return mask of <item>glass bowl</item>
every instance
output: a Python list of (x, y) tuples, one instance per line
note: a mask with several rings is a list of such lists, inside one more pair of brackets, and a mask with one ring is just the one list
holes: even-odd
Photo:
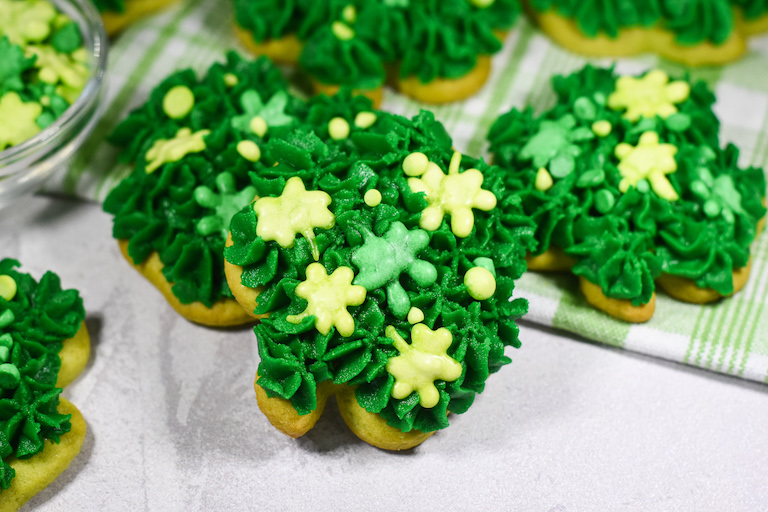
[(55, 122), (33, 137), (20, 144), (0, 152), (0, 209), (37, 191), (56, 170), (63, 168), (93, 130), (102, 113), (104, 88), (104, 78), (107, 60), (107, 38), (101, 17), (89, 0), (49, 0), (61, 11), (69, 16), (80, 26), (84, 46), (88, 52), (90, 76), (79, 97)]

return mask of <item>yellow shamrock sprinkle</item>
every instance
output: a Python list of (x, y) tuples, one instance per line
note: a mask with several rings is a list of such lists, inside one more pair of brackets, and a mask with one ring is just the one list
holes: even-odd
[(351, 268), (343, 266), (339, 267), (328, 277), (325, 267), (319, 263), (311, 263), (306, 270), (306, 280), (300, 283), (295, 290), (296, 295), (307, 300), (308, 304), (306, 308), (300, 315), (287, 315), (287, 321), (297, 324), (310, 315), (315, 316), (315, 327), (321, 334), (327, 335), (333, 325), (343, 337), (348, 337), (353, 334), (355, 326), (354, 320), (347, 310), (347, 306), (357, 306), (363, 303), (367, 292), (364, 287), (351, 284), (355, 274)]
[(393, 340), (393, 344), (400, 354), (387, 362), (386, 369), (396, 379), (391, 394), (395, 399), (405, 399), (416, 389), (419, 396), (421, 407), (432, 408), (439, 402), (439, 393), (434, 384), (435, 380), (453, 381), (459, 378), (462, 372), (462, 365), (447, 354), (453, 340), (452, 335), (446, 328), (440, 328), (434, 331), (424, 324), (420, 323), (414, 326), (411, 332), (412, 344), (408, 344), (399, 334), (393, 326), (388, 326), (385, 331), (386, 336)]
[(7, 36), (12, 44), (25, 45), (30, 42), (38, 42), (47, 38), (50, 34), (51, 23), (57, 16), (56, 8), (50, 2), (39, 0), (27, 0), (26, 2), (10, 1), (5, 0), (0, 3), (0, 12), (4, 13), (0, 19), (0, 34)]
[[(431, 162), (426, 166), (426, 170), (420, 178), (413, 177), (408, 179), (408, 184), (413, 192), (425, 192), (428, 205), (421, 215), (420, 226), (424, 229), (433, 231), (438, 229), (445, 214), (449, 214), (451, 218), (451, 228), (454, 234), (459, 237), (468, 237), (474, 226), (473, 208), (488, 211), (494, 208), (497, 202), (496, 198), (492, 192), (481, 189), (484, 177), (478, 169), (471, 169), (458, 173), (462, 154), (455, 152), (451, 160), (448, 175), (444, 175), (440, 167)], [(423, 163), (422, 158), (417, 156), (419, 165)], [(406, 158), (404, 170), (408, 159)]]
[(148, 163), (145, 170), (147, 174), (151, 173), (165, 163), (175, 162), (180, 160), (189, 154), (200, 152), (206, 149), (206, 145), (204, 139), (210, 132), (210, 130), (201, 130), (193, 134), (190, 128), (185, 127), (179, 130), (173, 139), (161, 139), (157, 140), (146, 154), (146, 159)]
[(622, 76), (616, 81), (616, 91), (609, 96), (607, 104), (613, 110), (627, 109), (623, 117), (631, 121), (636, 121), (642, 117), (653, 117), (657, 115), (663, 118), (667, 117), (678, 112), (674, 104), (680, 103), (686, 100), (690, 94), (690, 85), (682, 80), (669, 83), (669, 76), (661, 70), (655, 70), (648, 73), (643, 77), (638, 79), (630, 76)]
[(5, 275), (0, 275), (0, 297), (7, 301), (11, 301), (15, 297), (17, 290), (17, 285), (15, 281), (11, 276)]
[(623, 178), (619, 185), (620, 192), (626, 193), (631, 186), (635, 186), (641, 179), (647, 179), (655, 193), (659, 196), (672, 202), (680, 198), (665, 175), (673, 173), (678, 169), (674, 157), (678, 150), (676, 146), (669, 144), (659, 144), (659, 135), (655, 132), (650, 131), (642, 134), (636, 148), (626, 143), (621, 143), (616, 147), (615, 154), (620, 160), (618, 168)]
[(89, 73), (88, 69), (83, 63), (77, 62), (69, 55), (57, 52), (52, 46), (46, 45), (40, 45), (38, 46), (27, 46), (25, 53), (28, 56), (35, 56), (36, 60), (34, 65), (38, 70), (38, 77), (43, 82), (51, 84), (55, 84), (60, 81), (67, 87), (80, 91), (85, 85), (88, 79)]
[(280, 197), (262, 197), (254, 203), (253, 207), (258, 217), (257, 230), (257, 235), (266, 241), (274, 240), (285, 249), (294, 246), (296, 234), (302, 234), (308, 241), (315, 261), (319, 260), (319, 250), (315, 239), (314, 228), (331, 229), (335, 223), (335, 215), (327, 208), (331, 203), (331, 197), (323, 191), (306, 191), (303, 181), (298, 177), (292, 177), (287, 182)]
[(39, 103), (33, 102), (24, 103), (16, 92), (9, 92), (0, 97), (0, 151), (9, 146), (14, 146), (20, 144), (34, 136), (41, 131), (40, 127), (36, 124), (36, 119), (42, 114), (42, 107)]

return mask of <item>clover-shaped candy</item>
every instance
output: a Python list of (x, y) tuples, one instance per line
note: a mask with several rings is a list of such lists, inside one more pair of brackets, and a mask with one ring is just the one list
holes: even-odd
[(30, 56), (35, 56), (36, 60), (34, 66), (39, 69), (38, 74), (39, 79), (43, 82), (51, 84), (61, 83), (68, 88), (80, 92), (85, 85), (87, 81), (89, 73), (88, 68), (82, 63), (76, 61), (71, 55), (57, 52), (52, 46), (44, 45), (30, 46), (26, 49)]
[(218, 194), (206, 186), (197, 187), (194, 192), (195, 201), (204, 208), (213, 209), (214, 213), (199, 220), (196, 226), (197, 232), (204, 237), (219, 231), (223, 239), (227, 237), (230, 221), (235, 214), (253, 200), (256, 194), (256, 187), (248, 186), (239, 192), (236, 186), (234, 176), (228, 172), (224, 172), (215, 177), (215, 182)]
[(630, 121), (637, 121), (642, 117), (651, 118), (657, 115), (665, 119), (679, 111), (674, 105), (685, 101), (690, 95), (690, 85), (684, 81), (675, 81), (669, 84), (669, 77), (664, 71), (654, 70), (639, 78), (628, 76), (622, 76), (616, 82), (616, 90), (609, 96), (607, 104), (611, 109), (616, 110), (627, 109), (623, 117)]
[(417, 324), (412, 328), (411, 335), (412, 341), (410, 345), (403, 339), (393, 326), (388, 326), (385, 332), (386, 336), (393, 340), (393, 344), (400, 354), (387, 362), (386, 370), (396, 379), (391, 394), (394, 399), (405, 399), (415, 390), (419, 396), (421, 406), (427, 408), (435, 407), (439, 401), (439, 392), (434, 384), (434, 380), (454, 381), (460, 377), (463, 370), (461, 364), (447, 354), (453, 339), (452, 334), (445, 328), (440, 328), (434, 331), (424, 324)]
[(439, 166), (429, 161), (423, 153), (413, 153), (407, 157), (403, 163), (403, 171), (410, 176), (421, 176), (407, 179), (412, 192), (425, 192), (428, 205), (421, 215), (420, 226), (429, 231), (438, 230), (445, 214), (451, 215), (451, 229), (455, 236), (463, 238), (469, 236), (474, 226), (473, 208), (489, 211), (496, 206), (497, 200), (493, 193), (481, 188), (484, 177), (478, 169), (470, 169), (460, 173), (461, 154), (455, 151), (449, 166), (449, 173), (445, 175)]
[(43, 111), (42, 106), (36, 102), (23, 102), (20, 97), (16, 92), (9, 92), (0, 97), (0, 151), (9, 146), (17, 145), (29, 139), (38, 134), (41, 130), (36, 121)]
[(294, 246), (296, 234), (302, 234), (309, 243), (314, 259), (319, 260), (319, 249), (315, 239), (314, 228), (331, 229), (335, 224), (335, 215), (327, 208), (331, 203), (331, 198), (325, 191), (307, 191), (300, 177), (292, 177), (287, 181), (282, 194), (278, 197), (263, 197), (256, 201), (253, 206), (258, 218), (256, 234), (266, 241), (273, 240), (286, 249)]
[(575, 168), (575, 158), (581, 154), (582, 149), (573, 142), (593, 139), (595, 135), (591, 128), (583, 127), (576, 127), (577, 121), (573, 115), (568, 114), (554, 121), (548, 120), (542, 121), (538, 133), (530, 138), (521, 150), (519, 155), (522, 160), (532, 160), (533, 166), (537, 168), (547, 168), (552, 177), (563, 178), (572, 173)]
[(703, 211), (708, 218), (715, 218), (722, 215), (725, 220), (730, 223), (734, 223), (734, 213), (743, 214), (742, 199), (741, 195), (734, 185), (733, 178), (729, 175), (721, 175), (714, 179), (708, 169), (702, 167), (697, 170), (699, 175), (699, 179), (692, 182), (690, 186), (692, 193), (703, 201)]
[(23, 2), (8, 1), (0, 2), (3, 14), (0, 18), (0, 34), (6, 35), (13, 44), (24, 45), (30, 42), (37, 42), (42, 41), (50, 35), (51, 24), (57, 15), (54, 5), (49, 2), (36, 0)]
[(437, 271), (434, 264), (418, 259), (417, 254), (429, 244), (429, 236), (425, 231), (418, 229), (410, 231), (400, 222), (394, 222), (383, 237), (377, 237), (367, 229), (363, 231), (365, 242), (352, 256), (352, 262), (360, 270), (353, 283), (371, 290), (387, 286), (387, 301), (390, 309), (397, 318), (405, 318), (411, 307), (410, 299), (399, 281), (400, 274), (405, 273), (411, 276), (418, 285), (424, 287), (432, 285), (437, 280)]
[(652, 189), (658, 196), (671, 201), (675, 201), (680, 198), (665, 175), (673, 173), (678, 169), (674, 157), (678, 150), (676, 146), (669, 144), (659, 144), (659, 135), (655, 132), (646, 132), (641, 136), (637, 147), (623, 142), (615, 148), (615, 154), (620, 160), (618, 168), (623, 178), (619, 185), (620, 191), (626, 193), (630, 187), (637, 186), (641, 180), (648, 180)]
[(261, 137), (265, 135), (270, 127), (284, 126), (291, 123), (294, 118), (284, 113), (289, 98), (287, 92), (280, 91), (273, 95), (265, 105), (258, 92), (250, 88), (241, 95), (240, 102), (245, 114), (232, 118), (231, 123), (233, 127), (244, 133), (253, 133)]
[(204, 151), (207, 147), (204, 139), (210, 132), (210, 130), (201, 130), (193, 133), (191, 129), (186, 127), (180, 129), (173, 139), (162, 139), (156, 140), (151, 148), (146, 154), (146, 159), (148, 163), (145, 169), (147, 174), (151, 173), (166, 163), (175, 162), (180, 160), (189, 154)]
[(344, 337), (349, 337), (354, 333), (355, 321), (347, 310), (347, 306), (357, 306), (363, 303), (367, 292), (364, 287), (351, 284), (355, 274), (350, 267), (340, 266), (328, 277), (325, 267), (321, 263), (311, 263), (306, 269), (306, 280), (295, 287), (295, 294), (308, 301), (307, 307), (300, 315), (288, 315), (286, 321), (297, 324), (310, 315), (315, 316), (315, 328), (322, 334), (327, 336), (332, 326)]

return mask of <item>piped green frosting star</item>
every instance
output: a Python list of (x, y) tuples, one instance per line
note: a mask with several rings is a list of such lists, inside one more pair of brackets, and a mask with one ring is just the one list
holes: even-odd
[(439, 392), (434, 383), (435, 379), (450, 382), (459, 378), (462, 373), (462, 365), (447, 354), (453, 340), (452, 334), (445, 328), (440, 328), (434, 331), (424, 324), (417, 324), (412, 328), (411, 335), (412, 341), (410, 345), (402, 338), (393, 326), (388, 326), (385, 332), (386, 336), (393, 340), (393, 344), (400, 354), (387, 362), (386, 369), (396, 379), (392, 391), (392, 398), (405, 399), (415, 390), (419, 396), (421, 407), (432, 408), (439, 402)]
[(195, 201), (202, 207), (215, 210), (213, 214), (202, 218), (197, 222), (196, 229), (200, 235), (206, 236), (219, 232), (223, 239), (227, 237), (230, 222), (234, 214), (253, 201), (257, 191), (254, 186), (249, 186), (238, 192), (232, 173), (224, 172), (215, 178), (218, 194), (206, 186), (200, 186), (195, 189), (194, 194)]
[(352, 262), (360, 269), (354, 283), (370, 290), (376, 289), (386, 285), (388, 306), (398, 318), (404, 318), (410, 309), (411, 303), (405, 290), (399, 282), (400, 275), (405, 272), (412, 277), (418, 285), (424, 287), (432, 285), (437, 280), (437, 271), (434, 264), (418, 259), (417, 254), (429, 245), (429, 236), (425, 231), (418, 229), (410, 231), (400, 222), (395, 222), (383, 237), (378, 237), (368, 230), (364, 231), (365, 243), (352, 255)]

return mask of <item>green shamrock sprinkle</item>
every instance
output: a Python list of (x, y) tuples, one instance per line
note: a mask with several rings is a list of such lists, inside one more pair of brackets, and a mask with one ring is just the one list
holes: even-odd
[(537, 168), (543, 168), (549, 165), (549, 173), (556, 178), (563, 178), (572, 173), (575, 168), (575, 158), (581, 154), (581, 148), (573, 143), (578, 141), (589, 140), (596, 136), (591, 129), (584, 127), (576, 127), (576, 120), (573, 115), (568, 114), (555, 121), (542, 121), (538, 133), (532, 137), (522, 149), (519, 156), (524, 160), (533, 160), (533, 166)]
[[(241, 105), (245, 113), (239, 116), (234, 117), (231, 122), (233, 127), (242, 132), (247, 133), (257, 133), (252, 127), (252, 121), (256, 118), (261, 118), (254, 123), (254, 127), (259, 125), (263, 122), (267, 127), (272, 127), (288, 125), (295, 119), (284, 112), (289, 98), (286, 91), (280, 91), (271, 97), (268, 102), (264, 104), (258, 92), (249, 88), (242, 94), (240, 100)], [(263, 136), (265, 132), (257, 135)]]
[(395, 222), (383, 237), (378, 237), (368, 230), (363, 231), (365, 242), (352, 256), (352, 261), (360, 270), (353, 284), (364, 286), (368, 291), (387, 285), (387, 300), (390, 308), (397, 317), (405, 318), (411, 306), (410, 299), (399, 281), (400, 274), (406, 273), (412, 277), (419, 286), (429, 286), (437, 280), (437, 271), (433, 264), (418, 259), (417, 254), (429, 245), (429, 235), (421, 229), (408, 230), (402, 222)]
[(223, 239), (227, 237), (230, 221), (237, 212), (254, 200), (256, 193), (255, 187), (249, 186), (239, 192), (235, 185), (235, 180), (232, 174), (228, 172), (222, 172), (215, 180), (218, 194), (206, 186), (198, 186), (194, 192), (194, 199), (202, 207), (214, 210), (214, 213), (199, 220), (196, 227), (197, 232), (204, 237), (219, 232)]

